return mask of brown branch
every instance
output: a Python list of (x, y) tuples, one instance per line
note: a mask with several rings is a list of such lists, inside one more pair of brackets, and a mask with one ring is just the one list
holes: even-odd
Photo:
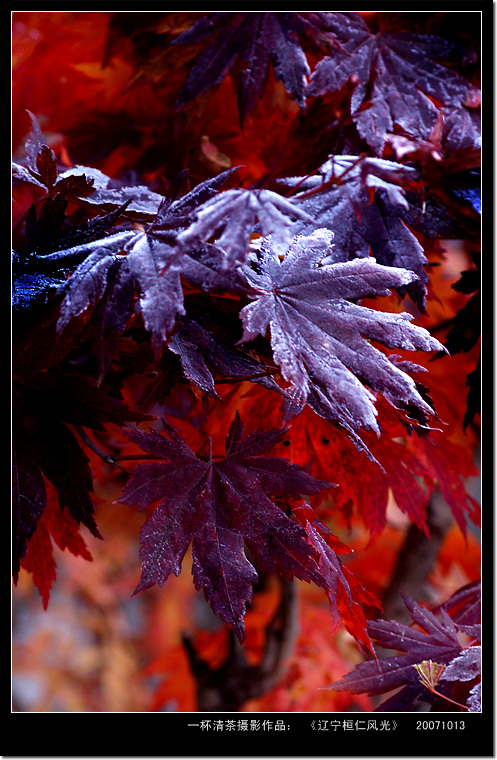
[(218, 711), (228, 712), (238, 711), (247, 700), (256, 698), (266, 693), (276, 686), (284, 672), (286, 662), (292, 650), (296, 635), (296, 599), (295, 586), (291, 581), (280, 579), (282, 588), (280, 603), (271, 621), (267, 627), (264, 653), (260, 662), (255, 665), (249, 665), (242, 647), (232, 630), (229, 635), (229, 649), (227, 658), (219, 668), (212, 668), (198, 654), (189, 636), (183, 633), (183, 642), (196, 683), (198, 710), (203, 712)]
[(425, 594), (425, 581), (435, 566), (442, 542), (453, 521), (449, 507), (437, 490), (430, 499), (427, 509), (427, 522), (429, 533), (429, 537), (417, 525), (411, 525), (407, 532), (404, 543), (398, 554), (397, 561), (388, 588), (384, 591), (383, 600), (383, 619), (393, 619), (410, 625), (411, 619), (400, 595), (400, 591), (414, 600), (420, 600)]

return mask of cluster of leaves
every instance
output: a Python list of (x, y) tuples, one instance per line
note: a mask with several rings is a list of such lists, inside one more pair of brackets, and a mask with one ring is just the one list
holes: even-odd
[(389, 650), (400, 650), (403, 654), (360, 663), (355, 670), (333, 685), (332, 689), (372, 695), (381, 695), (396, 690), (394, 695), (382, 702), (377, 711), (400, 712), (414, 710), (417, 703), (428, 703), (438, 711), (460, 709), (477, 712), (481, 711), (481, 586), (478, 581), (460, 589), (434, 613), (405, 596), (405, 603), (413, 622), (411, 626), (395, 621), (378, 620), (368, 623), (368, 632), (379, 647)]
[[(309, 173), (280, 172), (246, 188), (239, 179), (241, 167), (230, 167), (198, 182), (187, 170), (168, 180), (166, 191), (138, 177), (110, 177), (97, 167), (71, 163), (55, 154), (33, 113), (24, 156), (14, 163), (14, 187), (29, 187), (33, 200), (13, 231), (14, 353), (14, 579), (37, 564), (33, 548), (51, 511), (47, 491), (54, 487), (61, 512), (99, 538), (87, 446), (121, 474), (125, 459), (143, 459), (128, 476), (119, 501), (149, 513), (140, 533), (142, 573), (137, 592), (179, 574), (190, 546), (194, 584), (243, 642), (245, 613), (260, 573), (305, 580), (326, 590), (335, 628), (341, 620), (367, 653), (381, 628), (368, 627), (363, 609), (379, 604), (339, 559), (348, 550), (310, 505), (324, 500), (347, 503), (359, 462), (384, 495), (367, 515), (363, 489), (357, 487), (352, 500), (374, 536), (385, 524), (386, 494), (390, 487), (409, 518), (426, 529), (427, 492), (443, 487), (444, 445), (437, 465), (427, 452), (438, 420), (430, 385), (414, 378), (427, 368), (411, 360), (412, 351), (432, 356), (471, 349), (478, 344), (478, 277), (465, 272), (457, 290), (476, 294), (458, 314), (445, 345), (412, 319), (427, 314), (430, 279), (427, 252), (439, 237), (470, 240), (476, 263), (479, 225), (474, 190), (479, 141), (477, 87), (454, 69), (463, 58), (455, 42), (416, 32), (399, 31), (403, 14), (380, 14), (377, 30), (356, 13), (219, 12), (193, 14), (183, 30), (184, 14), (158, 13), (134, 27), (124, 12), (111, 16), (105, 61), (108, 67), (124, 37), (131, 43), (134, 89), (151, 80), (162, 86), (179, 62), (190, 72), (175, 96), (176, 113), (214, 92), (231, 76), (235, 85), (240, 125), (244, 129), (263, 98), (272, 72), (302, 113), (293, 137), (298, 142), (316, 103), (324, 108), (339, 92), (347, 107), (329, 133), (348, 131), (346, 143), (312, 159)], [(241, 418), (246, 404), (239, 395), (221, 455), (208, 416), (227, 409), (221, 385), (247, 386), (280, 413), (273, 428)], [(459, 527), (478, 520), (478, 507), (458, 481), (468, 467), (454, 471), (454, 482), (444, 489)], [(170, 411), (176, 390), (197, 398), (203, 412), (202, 432), (182, 424), (180, 408)], [(315, 433), (337, 448), (336, 464), (313, 469), (319, 454)], [(470, 372), (466, 426), (476, 417), (477, 369)], [(376, 308), (375, 301), (395, 293), (408, 310)], [(117, 426), (120, 443), (110, 452), (107, 425)], [(128, 394), (128, 380), (140, 378), (139, 400)], [(288, 459), (281, 447), (291, 440), (295, 457)], [(297, 430), (311, 443), (298, 451)], [(108, 448), (103, 452), (93, 439), (100, 436)]]

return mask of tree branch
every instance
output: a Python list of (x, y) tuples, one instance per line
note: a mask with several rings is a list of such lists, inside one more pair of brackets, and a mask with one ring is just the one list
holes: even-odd
[(412, 599), (418, 600), (424, 596), (426, 579), (435, 566), (441, 545), (446, 534), (453, 522), (453, 518), (449, 508), (438, 490), (430, 498), (427, 510), (427, 522), (429, 533), (429, 537), (416, 525), (411, 525), (407, 532), (404, 543), (398, 554), (397, 561), (388, 587), (385, 591), (382, 601), (384, 619), (391, 619), (410, 624), (410, 617), (400, 595), (400, 590)]
[(280, 578), (282, 588), (280, 604), (266, 629), (266, 639), (264, 653), (260, 662), (256, 665), (249, 665), (243, 649), (232, 630), (230, 632), (228, 656), (220, 667), (212, 669), (197, 653), (190, 637), (183, 633), (183, 642), (190, 663), (190, 667), (196, 682), (197, 692), (198, 711), (238, 711), (247, 700), (256, 698), (266, 693), (276, 686), (284, 672), (286, 662), (292, 650), (296, 635), (296, 592), (294, 582)]

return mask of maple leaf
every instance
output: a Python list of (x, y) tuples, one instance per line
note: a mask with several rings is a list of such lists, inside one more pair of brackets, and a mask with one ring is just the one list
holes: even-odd
[(465, 706), (437, 690), (439, 680), (446, 680), (459, 682), (480, 679), (475, 686), (479, 686), (481, 679), (481, 647), (477, 645), (466, 648), (446, 666), (438, 664), (428, 660), (414, 666), (419, 674), (421, 682), (431, 693), (461, 708), (477, 711), (481, 709), (480, 705), (476, 706), (474, 698), (475, 692), (473, 688)]
[(196, 455), (177, 431), (163, 420), (167, 437), (157, 432), (123, 431), (127, 438), (161, 461), (138, 465), (118, 501), (143, 510), (159, 500), (159, 504), (143, 526), (140, 532), (142, 573), (136, 592), (157, 584), (162, 585), (171, 573), (179, 575), (184, 555), (192, 541), (192, 567), (196, 588), (202, 588), (215, 613), (232, 625), (241, 641), (244, 636), (243, 616), (258, 575), (244, 551), (245, 544), (259, 567), (268, 572), (324, 584), (303, 529), (272, 501), (275, 497), (299, 498), (301, 493), (314, 493), (332, 484), (312, 478), (301, 468), (281, 458), (262, 456), (285, 434), (282, 430), (259, 431), (242, 438), (243, 426), (237, 414), (226, 439), (226, 457), (216, 462), (210, 451)]
[(282, 81), (286, 89), (303, 109), (305, 105), (305, 86), (311, 70), (299, 41), (299, 35), (315, 46), (326, 45), (326, 32), (329, 14), (317, 12), (310, 13), (280, 12), (219, 12), (208, 14), (194, 23), (192, 27), (176, 36), (171, 43), (175, 45), (196, 44), (215, 35), (213, 39), (195, 61), (178, 98), (178, 105), (182, 107), (203, 92), (220, 84), (237, 60), (241, 59), (242, 65), (238, 81), (238, 103), (240, 119), (242, 123), (264, 91), (271, 62), (277, 80)]
[[(431, 432), (428, 438), (416, 435), (406, 435), (405, 421), (393, 407), (380, 397), (377, 401), (378, 423), (381, 433), (379, 437), (373, 432), (362, 432), (361, 439), (364, 449), (358, 451), (358, 442), (345, 436), (332, 421), (322, 417), (308, 404), (299, 415), (292, 419), (285, 437), (275, 450), (308, 469), (315, 477), (329, 479), (338, 484), (333, 493), (333, 507), (342, 510), (350, 528), (350, 518), (361, 517), (373, 540), (384, 531), (387, 524), (387, 508), (392, 496), (401, 511), (426, 534), (428, 534), (427, 513), (430, 498), (439, 487), (464, 536), (467, 532), (466, 519), (479, 524), (480, 509), (478, 503), (467, 490), (466, 479), (477, 474), (472, 455), (465, 452), (463, 447), (439, 433)], [(283, 394), (278, 403), (268, 394), (254, 388), (243, 403), (246, 417), (261, 415), (277, 426), (283, 415), (284, 399)], [(317, 495), (310, 500), (314, 507), (326, 510), (328, 499)]]
[(441, 678), (445, 680), (471, 680), (480, 675), (481, 675), (481, 645), (475, 645), (464, 648), (463, 652), (452, 660), (450, 662), (444, 670)]
[(139, 421), (150, 417), (130, 409), (112, 393), (114, 389), (74, 370), (74, 345), (79, 332), (70, 330), (58, 340), (56, 330), (56, 315), (52, 312), (34, 326), (16, 333), (13, 367), (13, 444), (16, 469), (13, 483), (15, 490), (13, 527), (14, 531), (14, 578), (17, 572), (19, 560), (24, 557), (27, 543), (47, 503), (45, 479), (55, 487), (61, 509), (66, 509), (76, 522), (85, 525), (94, 536), (101, 538), (95, 519), (95, 508), (93, 498), (93, 477), (88, 458), (69, 426), (103, 431), (105, 422), (124, 424), (128, 421)]
[(373, 34), (357, 12), (329, 14), (328, 24), (338, 43), (316, 66), (306, 91), (307, 98), (339, 89), (353, 76), (356, 85), (351, 98), (352, 116), (360, 135), (377, 154), (381, 156), (387, 135), (399, 127), (409, 135), (427, 140), (439, 113), (432, 100), (463, 113), (467, 107), (476, 107), (479, 102), (479, 90), (451, 68), (443, 66), (439, 62), (454, 54), (454, 46), (447, 40), (433, 36), (404, 32), (395, 33), (386, 31)]
[(477, 469), (462, 447), (446, 439), (442, 439), (440, 445), (429, 440), (425, 441), (419, 439), (415, 442), (408, 441), (407, 446), (414, 449), (419, 463), (417, 469), (432, 492), (437, 484), (443, 497), (450, 508), (455, 519), (461, 530), (465, 535), (467, 528), (467, 516), (475, 524), (479, 524), (481, 508), (478, 502), (467, 490), (464, 479), (479, 474)]
[(109, 212), (126, 205), (126, 217), (138, 221), (151, 221), (156, 215), (165, 197), (153, 191), (144, 184), (137, 182), (133, 184), (109, 177), (99, 170), (93, 167), (76, 165), (60, 173), (56, 187), (63, 187), (65, 182), (72, 185), (80, 178), (91, 184), (92, 192), (82, 198), (81, 202), (91, 207), (95, 207), (101, 210)]
[[(100, 238), (115, 224), (126, 206), (120, 207), (116, 210), (68, 229), (60, 228), (64, 221), (67, 202), (63, 194), (46, 199), (38, 218), (33, 204), (30, 208), (26, 220), (26, 245), (13, 252), (12, 271), (12, 307), (18, 312), (35, 309), (38, 305), (46, 301), (66, 279), (67, 268), (71, 268), (81, 258), (85, 255), (85, 245)], [(56, 253), (69, 246), (77, 250), (74, 256)], [(78, 255), (78, 249), (84, 252)]]
[(449, 153), (477, 150), (481, 148), (481, 116), (480, 112), (473, 109), (461, 109), (456, 106), (451, 109), (450, 105), (444, 108), (443, 121), (443, 146), (445, 151)]
[(480, 518), (480, 507), (477, 501), (468, 491), (466, 478), (477, 475), (477, 468), (473, 465), (472, 454), (468, 455), (461, 446), (444, 435), (434, 432), (429, 437), (406, 435), (403, 423), (392, 408), (383, 402), (377, 404), (381, 434), (379, 438), (370, 433), (361, 435), (367, 451), (360, 452), (324, 419), (319, 426), (309, 414), (303, 414), (300, 426), (293, 431), (296, 421), (292, 425), (289, 437), (292, 442), (299, 434), (299, 428), (310, 440), (315, 430), (315, 439), (295, 459), (293, 445), (289, 452), (295, 462), (313, 461), (312, 473), (319, 478), (327, 470), (329, 478), (340, 484), (334, 493), (335, 505), (345, 510), (361, 516), (373, 539), (385, 529), (388, 503), (393, 494), (397, 506), (409, 519), (428, 535), (427, 515), (426, 511), (431, 497), (438, 488), (462, 532), (466, 536), (468, 519), (478, 526)]
[(144, 185), (129, 186), (118, 180), (112, 179), (96, 168), (77, 165), (61, 170), (56, 157), (41, 129), (39, 122), (33, 113), (27, 111), (31, 121), (31, 129), (25, 143), (25, 157), (18, 162), (12, 162), (12, 172), (14, 180), (35, 185), (46, 190), (48, 194), (61, 194), (66, 198), (86, 203), (103, 211), (110, 212), (127, 205), (130, 218), (150, 220), (155, 215), (163, 199), (162, 196), (150, 190)]
[[(411, 709), (416, 700), (433, 701), (432, 691), (433, 683), (428, 684), (427, 678), (436, 671), (437, 682), (445, 676), (445, 670), (441, 667), (454, 661), (454, 673), (458, 671), (461, 656), (466, 652), (457, 635), (466, 632), (467, 627), (458, 623), (448, 615), (443, 604), (439, 609), (439, 617), (402, 593), (403, 599), (416, 628), (394, 620), (375, 620), (368, 623), (368, 633), (381, 647), (400, 650), (404, 654), (361, 663), (351, 672), (330, 687), (334, 690), (345, 690), (354, 693), (382, 694), (398, 687), (403, 687), (399, 693), (382, 704), (376, 711)], [(474, 657), (470, 654), (463, 656), (464, 663), (473, 662), (467, 667), (474, 672)], [(437, 664), (435, 670), (427, 666), (428, 660)], [(450, 699), (440, 686), (441, 697)]]
[(249, 253), (250, 238), (255, 229), (257, 219), (262, 235), (284, 243), (291, 241), (293, 221), (296, 218), (306, 221), (308, 225), (315, 226), (312, 217), (292, 202), (275, 192), (266, 189), (256, 190), (237, 188), (225, 191), (203, 204), (196, 212), (196, 220), (185, 230), (179, 234), (178, 241), (181, 246), (190, 246), (194, 243), (210, 240), (221, 228), (223, 232), (216, 241), (216, 245), (225, 254), (228, 266), (236, 262), (244, 263)]
[[(133, 188), (134, 195), (115, 192), (110, 201), (104, 202), (101, 195), (92, 202), (96, 210), (107, 212), (83, 222), (68, 226), (66, 211), (70, 200), (80, 201), (95, 192), (93, 181), (85, 176), (95, 171), (83, 166), (59, 175), (55, 155), (48, 147), (35, 117), (31, 113), (32, 131), (26, 142), (26, 167), (14, 164), (14, 177), (21, 181), (33, 183), (47, 190), (46, 195), (28, 209), (25, 221), (25, 243), (13, 252), (13, 307), (18, 312), (34, 308), (47, 300), (66, 279), (66, 272), (86, 258), (88, 250), (86, 246), (102, 238), (126, 211), (138, 193), (137, 189)], [(156, 215), (161, 197), (154, 194), (158, 200), (149, 212), (150, 218)], [(41, 209), (38, 213), (36, 206), (41, 204)], [(110, 178), (105, 178), (107, 183), (111, 182)]]
[(433, 410), (420, 395), (413, 380), (398, 364), (372, 345), (371, 341), (378, 341), (389, 347), (397, 346), (412, 350), (434, 351), (441, 345), (425, 330), (410, 324), (408, 315), (373, 311), (354, 302), (362, 297), (389, 293), (388, 287), (398, 287), (412, 281), (416, 275), (399, 268), (380, 266), (372, 258), (324, 263), (332, 252), (332, 234), (327, 230), (319, 230), (312, 235), (296, 237), (282, 261), (267, 240), (261, 245), (258, 271), (247, 266), (243, 270), (249, 282), (257, 292), (239, 314), (244, 328), (241, 344), (269, 331), (274, 361), (280, 366), (283, 377), (292, 385), (289, 392), (298, 407), (308, 403), (323, 416), (337, 421), (352, 434), (363, 428), (378, 431), (373, 395), (364, 382), (374, 391), (380, 391), (391, 404), (404, 408), (410, 404), (425, 414), (433, 414)]
[(481, 680), (470, 690), (470, 694), (466, 702), (467, 706), (469, 712), (481, 712)]
[(177, 248), (146, 232), (136, 231), (123, 231), (95, 243), (77, 247), (61, 252), (65, 259), (74, 256), (83, 258), (70, 277), (57, 289), (62, 298), (58, 328), (59, 332), (63, 331), (72, 318), (80, 316), (99, 301), (106, 292), (110, 303), (102, 326), (105, 331), (111, 327), (119, 332), (123, 329), (133, 310), (133, 298), (135, 287), (139, 290), (138, 310), (142, 313), (145, 327), (151, 334), (155, 352), (159, 355), (163, 344), (175, 325), (178, 315), (184, 314), (183, 292), (181, 280), (181, 254)]
[(307, 212), (313, 221), (313, 226), (298, 220), (295, 225), (295, 233), (309, 234), (316, 226), (334, 231), (335, 255), (342, 260), (372, 255), (381, 264), (388, 266), (397, 266), (414, 272), (417, 276), (416, 281), (400, 288), (399, 292), (403, 296), (406, 291), (423, 311), (428, 277), (424, 268), (428, 261), (418, 240), (403, 221), (405, 217), (413, 213), (405, 191), (419, 178), (415, 168), (384, 159), (350, 155), (331, 155), (315, 174), (309, 177), (297, 177), (280, 180), (282, 184), (299, 189), (295, 199), (302, 210)]
[(43, 513), (46, 503), (43, 474), (39, 466), (29, 458), (18, 454), (13, 450), (13, 494), (12, 513), (13, 541), (12, 554), (14, 583), (18, 581), (21, 560), (25, 557), (29, 542), (36, 530), (37, 525)]
[(48, 606), (52, 585), (56, 578), (56, 563), (53, 553), (54, 543), (62, 550), (66, 549), (75, 556), (80, 556), (89, 562), (93, 559), (79, 531), (79, 527), (69, 513), (60, 510), (56, 497), (52, 490), (48, 490), (46, 506), (29, 543), (26, 553), (21, 562), (21, 566), (32, 575), (33, 583), (38, 588), (45, 610)]
[(270, 375), (274, 368), (263, 364), (227, 340), (218, 339), (198, 321), (190, 317), (184, 317), (175, 331), (168, 345), (168, 349), (179, 356), (184, 375), (205, 392), (214, 397), (219, 398), (215, 385), (215, 380), (211, 370), (219, 377), (243, 380), (248, 379), (267, 387), (274, 391), (282, 393), (281, 389)]
[[(481, 618), (481, 581), (480, 580), (470, 583), (458, 590), (445, 602), (441, 606), (461, 628), (465, 625), (470, 626), (474, 626), (478, 624)], [(436, 614), (439, 611), (435, 610)]]
[(188, 258), (187, 251), (176, 245), (177, 235), (191, 220), (191, 213), (196, 204), (210, 198), (217, 188), (229, 175), (228, 171), (198, 186), (184, 197), (169, 203), (165, 198), (146, 230), (124, 230), (102, 239), (61, 251), (50, 257), (60, 264), (74, 260), (81, 261), (68, 280), (59, 287), (58, 291), (63, 297), (60, 312), (59, 331), (63, 330), (70, 320), (81, 315), (107, 292), (112, 307), (108, 308), (104, 329), (110, 325), (118, 331), (122, 330), (133, 308), (132, 298), (135, 286), (139, 292), (138, 308), (142, 313), (146, 329), (151, 332), (155, 352), (159, 354), (163, 343), (174, 327), (178, 315), (184, 314), (183, 292), (181, 274), (193, 271), (193, 278), (206, 270), (214, 277), (214, 269), (206, 266), (202, 259)]
[(391, 431), (386, 427), (384, 413), (380, 418), (382, 433), (380, 439), (366, 434), (363, 439), (372, 457), (365, 452), (358, 452), (355, 446), (331, 429), (326, 432), (326, 445), (316, 443), (316, 448), (320, 448), (320, 460), (326, 462), (331, 455), (333, 463), (330, 469), (330, 475), (340, 484), (337, 490), (336, 505), (344, 509), (353, 505), (355, 513), (362, 516), (365, 525), (371, 533), (371, 538), (379, 535), (385, 528), (387, 520), (387, 506), (392, 493), (399, 509), (407, 515), (412, 523), (417, 524), (426, 534), (428, 530), (426, 520), (426, 510), (429, 499), (429, 492), (422, 484), (421, 477), (423, 469), (418, 459), (401, 442), (397, 437), (401, 431), (395, 428)]
[(416, 663), (414, 666), (418, 673), (421, 681), (424, 686), (434, 693), (435, 688), (443, 673), (446, 667), (445, 665), (440, 665), (429, 660), (426, 660), (420, 663)]
[[(229, 170), (200, 184), (185, 196), (171, 202), (163, 201), (156, 214), (145, 230), (123, 230), (103, 238), (50, 254), (43, 259), (54, 267), (80, 261), (71, 276), (58, 287), (58, 294), (63, 297), (60, 310), (59, 331), (63, 330), (70, 320), (81, 315), (107, 293), (109, 304), (102, 327), (104, 332), (111, 327), (117, 331), (122, 330), (132, 310), (132, 297), (135, 286), (139, 292), (138, 307), (143, 316), (145, 328), (151, 333), (155, 352), (159, 354), (166, 339), (172, 332), (178, 317), (185, 314), (182, 277), (206, 291), (222, 289), (246, 293), (250, 288), (237, 267), (248, 257), (250, 239), (258, 219), (262, 232), (282, 242), (289, 239), (290, 216), (312, 221), (309, 216), (278, 194), (267, 190), (254, 191), (238, 189), (216, 192), (233, 170)], [(221, 227), (224, 231), (214, 244), (208, 242)]]
[[(25, 142), (25, 156), (18, 162), (12, 162), (12, 171), (13, 179), (35, 185), (49, 191), (54, 190), (57, 182), (58, 168), (55, 154), (50, 148), (35, 115), (28, 110), (26, 114), (30, 117), (31, 129)], [(85, 194), (93, 191), (90, 183), (78, 183), (78, 190)], [(65, 182), (64, 190), (70, 189)], [(83, 184), (87, 185), (83, 189)]]
[(305, 506), (295, 508), (296, 515), (306, 530), (309, 543), (317, 552), (319, 569), (326, 581), (326, 593), (330, 604), (332, 616), (332, 629), (334, 633), (341, 619), (347, 629), (354, 637), (361, 647), (374, 655), (374, 651), (367, 630), (367, 621), (361, 605), (365, 604), (382, 608), (379, 600), (372, 594), (364, 589), (341, 562), (338, 553), (349, 553), (350, 549), (340, 542), (324, 524), (315, 519), (313, 510)]
[[(54, 485), (58, 493), (61, 506), (67, 509), (77, 522), (85, 525), (94, 536), (101, 537), (95, 521), (94, 512), (92, 473), (89, 467), (89, 461), (69, 429), (56, 417), (47, 414), (47, 409), (41, 411), (31, 407), (32, 398), (24, 399), (15, 387), (14, 410), (15, 415), (14, 440), (18, 461), (33, 463), (29, 480), (25, 476), (18, 484), (25, 489), (18, 498), (30, 505), (31, 512), (30, 525), (36, 524), (36, 515), (41, 505), (45, 506), (46, 502), (44, 481), (41, 474)], [(22, 543), (17, 539), (17, 543), (23, 557)], [(33, 498), (33, 485), (36, 485), (36, 499)], [(21, 528), (21, 537), (26, 534), (26, 530)], [(26, 522), (26, 517), (23, 517), (21, 525)], [(14, 563), (18, 559), (14, 555)]]
[(54, 153), (48, 146), (35, 116), (29, 112), (32, 123), (32, 129), (25, 144), (26, 156), (23, 162), (12, 162), (12, 175), (14, 180), (43, 188), (50, 197), (57, 193), (65, 199), (75, 200), (93, 209), (109, 213), (126, 208), (128, 218), (138, 221), (150, 221), (155, 217), (164, 197), (150, 190), (145, 184), (130, 184), (111, 178), (94, 167), (76, 165), (61, 171)]
[(450, 612), (451, 616), (457, 624), (460, 630), (472, 639), (470, 646), (466, 647), (461, 654), (453, 659), (447, 666), (442, 676), (442, 680), (461, 682), (478, 680), (470, 689), (466, 697), (466, 706), (469, 712), (481, 712), (481, 644), (481, 601), (481, 582), (477, 581), (462, 588), (455, 592), (449, 600), (443, 604), (442, 608)]

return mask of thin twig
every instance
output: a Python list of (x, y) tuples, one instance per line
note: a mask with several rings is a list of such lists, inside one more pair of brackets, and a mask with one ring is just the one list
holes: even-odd
[(105, 452), (96, 445), (80, 425), (74, 425), (75, 429), (85, 444), (89, 448), (106, 463), (115, 466), (124, 471), (126, 469), (122, 467), (116, 461), (121, 458), (115, 458)]
[(275, 687), (281, 678), (296, 637), (296, 605), (295, 586), (291, 581), (280, 579), (282, 587), (281, 599), (275, 614), (266, 629), (266, 638), (264, 651), (261, 661), (255, 665), (249, 665), (242, 647), (231, 629), (229, 633), (229, 645), (227, 657), (220, 667), (212, 668), (198, 654), (191, 639), (187, 634), (183, 634), (183, 644), (189, 660), (191, 670), (196, 682), (198, 711), (237, 711), (245, 702), (263, 695)]

